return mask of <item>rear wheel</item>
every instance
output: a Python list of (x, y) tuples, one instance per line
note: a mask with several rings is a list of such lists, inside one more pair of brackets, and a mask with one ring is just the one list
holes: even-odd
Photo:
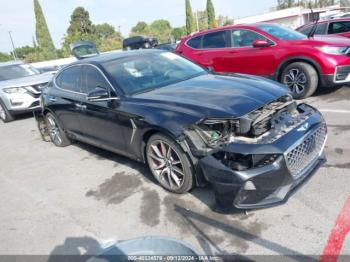
[(46, 123), (49, 135), (51, 140), (56, 146), (60, 147), (64, 147), (70, 145), (71, 143), (70, 141), (61, 127), (60, 127), (56, 118), (53, 114), (49, 113), (47, 113), (45, 119), (46, 117)]
[(9, 122), (14, 120), (14, 116), (10, 113), (1, 99), (0, 100), (0, 119), (5, 123)]
[(147, 144), (146, 151), (147, 163), (153, 175), (160, 184), (166, 189), (172, 192), (181, 194), (189, 191), (193, 186), (193, 168), (186, 154), (172, 139), (160, 134), (156, 134), (150, 138)]
[(295, 99), (301, 99), (306, 98), (312, 95), (316, 90), (318, 85), (319, 79), (317, 72), (315, 68), (309, 64), (302, 62), (296, 62), (287, 66), (283, 71), (281, 77), (281, 82), (289, 87), (292, 92)]

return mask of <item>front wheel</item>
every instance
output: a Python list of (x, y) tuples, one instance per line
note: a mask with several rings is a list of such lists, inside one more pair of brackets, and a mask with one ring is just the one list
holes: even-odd
[(151, 137), (148, 142), (146, 148), (146, 156), (148, 165), (153, 175), (160, 184), (166, 189), (172, 192), (180, 194), (187, 192), (193, 187), (193, 168), (186, 154), (172, 139), (160, 134), (156, 134)]
[(71, 143), (70, 141), (63, 130), (60, 126), (56, 118), (53, 114), (49, 113), (45, 116), (47, 128), (52, 143), (58, 147), (64, 147), (70, 145)]
[(5, 123), (10, 122), (14, 120), (14, 116), (10, 113), (1, 99), (0, 100), (0, 119)]
[(317, 72), (315, 68), (309, 64), (302, 62), (296, 62), (287, 66), (283, 71), (281, 77), (281, 82), (289, 87), (292, 92), (295, 99), (301, 99), (306, 98), (312, 95), (316, 90), (318, 85), (319, 79)]

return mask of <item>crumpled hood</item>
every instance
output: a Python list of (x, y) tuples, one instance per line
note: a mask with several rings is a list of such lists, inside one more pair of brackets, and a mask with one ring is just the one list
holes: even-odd
[(29, 76), (21, 78), (13, 79), (4, 81), (0, 81), (0, 88), (17, 87), (27, 86), (36, 85), (40, 84), (47, 83), (53, 78), (53, 74), (49, 72), (50, 73), (46, 73)]
[(175, 84), (171, 85), (148, 92), (136, 95), (132, 98), (141, 100), (150, 107), (155, 107), (184, 113), (201, 118), (236, 118), (244, 115), (267, 104), (288, 93), (288, 89), (278, 83), (259, 77), (244, 75), (225, 76), (208, 74)]

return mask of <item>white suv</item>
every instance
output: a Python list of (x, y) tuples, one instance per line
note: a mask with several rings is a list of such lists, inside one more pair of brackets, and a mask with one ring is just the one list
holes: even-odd
[(41, 74), (38, 70), (31, 66), (20, 61), (14, 61), (10, 62), (0, 63), (0, 119), (4, 122), (8, 122), (14, 120), (15, 115), (35, 110), (40, 107), (39, 97), (40, 98), (41, 91), (52, 78), (54, 74), (50, 73), (45, 73)]

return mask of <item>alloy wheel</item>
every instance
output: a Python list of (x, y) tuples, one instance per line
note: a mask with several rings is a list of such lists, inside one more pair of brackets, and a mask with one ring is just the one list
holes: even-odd
[(62, 139), (61, 137), (60, 130), (54, 118), (50, 116), (47, 117), (47, 122), (49, 134), (51, 138), (52, 142), (54, 142), (54, 144), (59, 145), (62, 143)]
[(6, 119), (6, 114), (5, 110), (1, 104), (0, 105), (0, 118), (5, 121)]
[(297, 68), (293, 68), (288, 71), (284, 78), (284, 83), (291, 89), (293, 93), (298, 94), (302, 93), (305, 89), (307, 84), (307, 77), (305, 73), (301, 70)]
[(185, 173), (184, 169), (183, 164), (178, 154), (174, 148), (167, 143), (163, 141), (159, 140), (154, 140), (149, 146), (147, 151), (147, 155), (150, 166), (153, 172), (157, 177), (159, 182), (166, 188), (172, 190), (176, 190), (182, 187), (184, 181)]

